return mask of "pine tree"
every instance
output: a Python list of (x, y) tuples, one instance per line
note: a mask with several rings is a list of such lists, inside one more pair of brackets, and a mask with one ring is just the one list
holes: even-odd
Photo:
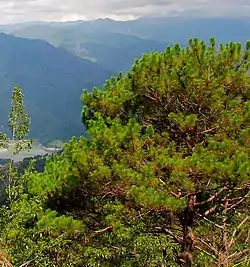
[(192, 39), (184, 49), (177, 44), (161, 53), (152, 52), (137, 60), (128, 74), (113, 77), (105, 84), (104, 91), (95, 87), (91, 93), (85, 92), (83, 96), (84, 107), (82, 116), (89, 133), (89, 139), (82, 138), (78, 140), (74, 138), (65, 146), (64, 151), (47, 162), (44, 172), (27, 172), (25, 176), (26, 186), (21, 199), (11, 209), (12, 221), (5, 225), (5, 233), (8, 232), (7, 243), (17, 265), (30, 259), (37, 266), (192, 266), (201, 266), (244, 264), (249, 260), (249, 246), (245, 237), (248, 230), (250, 175), (250, 124), (249, 55), (250, 43), (243, 49), (240, 44), (231, 43), (218, 46), (212, 38), (209, 45), (197, 39)]
[(28, 115), (24, 109), (24, 96), (21, 88), (17, 87), (14, 87), (12, 94), (11, 109), (9, 117), (9, 128), (11, 132), (11, 137), (5, 136), (6, 145), (9, 152), (11, 156), (11, 160), (9, 164), (8, 172), (7, 177), (8, 175), (8, 187), (7, 191), (9, 204), (11, 204), (13, 200), (13, 194), (15, 194), (14, 188), (18, 180), (18, 176), (17, 171), (14, 165), (13, 157), (18, 154), (22, 151), (26, 150), (30, 150), (32, 145), (32, 140), (23, 140), (29, 132), (30, 128), (30, 119)]
[[(13, 160), (14, 156), (19, 154), (22, 151), (31, 149), (32, 141), (30, 140), (23, 140), (29, 132), (30, 119), (24, 109), (24, 96), (20, 87), (14, 87), (12, 94), (11, 109), (9, 117), (9, 128), (11, 133), (11, 137), (4, 133), (0, 133), (0, 147), (7, 149), (10, 155), (10, 161), (7, 165), (5, 173), (2, 178), (5, 184), (6, 196), (7, 206), (1, 206), (1, 220), (5, 221), (8, 218), (3, 218), (8, 216), (8, 209), (11, 209), (13, 202), (17, 201), (18, 195), (18, 190), (19, 175), (16, 167)], [(12, 266), (8, 261), (4, 254), (1, 252), (0, 260), (4, 266)], [(4, 195), (4, 192), (1, 192), (1, 195)]]
[[(85, 93), (83, 99), (86, 106), (83, 112), (83, 120), (89, 128), (100, 117), (104, 118), (106, 127), (110, 128), (115, 118), (120, 118), (121, 124), (127, 124), (132, 117), (136, 119), (142, 128), (137, 131), (144, 134), (151, 125), (155, 128), (155, 136), (146, 142), (138, 133), (133, 143), (136, 144), (131, 154), (136, 153), (141, 154), (137, 165), (144, 178), (138, 179), (129, 179), (131, 186), (126, 191), (137, 205), (144, 205), (156, 209), (164, 209), (178, 219), (182, 237), (170, 228), (158, 227), (164, 232), (172, 236), (181, 246), (181, 253), (178, 258), (179, 266), (191, 266), (192, 256), (194, 248), (204, 252), (202, 239), (200, 246), (195, 235), (196, 226), (203, 220), (218, 220), (223, 222), (222, 231), (222, 245), (216, 255), (220, 264), (227, 266), (230, 257), (227, 246), (229, 239), (227, 231), (230, 217), (234, 214), (236, 209), (243, 210), (249, 197), (250, 182), (249, 178), (250, 166), (249, 156), (250, 118), (249, 110), (250, 106), (249, 75), (249, 54), (250, 42), (247, 42), (244, 52), (239, 43), (233, 43), (217, 46), (213, 37), (207, 47), (204, 42), (197, 39), (189, 40), (189, 47), (182, 48), (177, 44), (173, 47), (167, 47), (164, 53), (151, 53), (135, 63), (130, 73), (122, 78), (112, 79), (106, 85), (104, 92), (96, 89), (91, 94)], [(88, 110), (92, 110), (94, 117), (89, 114)], [(94, 135), (101, 134), (96, 131)]]

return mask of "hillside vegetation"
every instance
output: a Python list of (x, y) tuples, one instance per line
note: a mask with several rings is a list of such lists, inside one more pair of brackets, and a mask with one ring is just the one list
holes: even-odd
[(91, 138), (71, 139), (66, 145), (63, 152), (47, 161), (43, 172), (38, 172), (30, 166), (18, 180), (18, 185), (10, 189), (13, 198), (1, 209), (0, 224), (1, 249), (7, 253), (9, 262), (16, 266), (79, 266), (103, 267), (204, 266), (249, 266), (250, 260), (249, 234), (250, 158), (250, 78), (248, 74), (250, 63), (250, 41), (244, 47), (233, 42), (217, 47), (213, 38), (208, 45), (198, 39), (190, 39), (188, 47), (182, 48), (178, 45), (167, 47), (163, 53), (152, 52), (135, 61), (128, 74), (119, 74), (107, 81), (103, 89), (93, 88), (93, 92), (85, 92), (82, 97), (83, 104), (82, 119)]
[(84, 88), (90, 89), (95, 85), (101, 85), (112, 74), (96, 64), (75, 56), (63, 50), (54, 47), (45, 41), (37, 40), (31, 40), (10, 36), (12, 35), (0, 34), (0, 97), (1, 101), (0, 110), (0, 118), (2, 129), (7, 129), (7, 113), (11, 98), (11, 89), (17, 85), (23, 88), (26, 96), (26, 102), (27, 110), (31, 117), (32, 121), (30, 133), (32, 137), (45, 141), (68, 138), (73, 135), (79, 135), (84, 134), (85, 130), (81, 122), (80, 114), (81, 110), (80, 96)]

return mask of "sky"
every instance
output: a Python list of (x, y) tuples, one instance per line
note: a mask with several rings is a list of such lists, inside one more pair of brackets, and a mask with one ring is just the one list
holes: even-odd
[(144, 16), (174, 16), (178, 15), (193, 16), (206, 16), (233, 17), (250, 16), (250, 0), (0, 0), (0, 23), (4, 24), (29, 21), (57, 21), (90, 20), (107, 17), (117, 20), (126, 20), (133, 19)]

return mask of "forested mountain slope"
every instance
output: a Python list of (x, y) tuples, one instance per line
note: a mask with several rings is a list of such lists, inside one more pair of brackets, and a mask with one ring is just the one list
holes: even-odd
[(153, 50), (160, 51), (164, 50), (166, 43), (155, 40), (149, 40), (140, 38), (134, 35), (113, 31), (112, 26), (107, 29), (104, 28), (96, 21), (97, 27), (90, 22), (85, 24), (84, 22), (77, 24), (52, 24), (30, 25), (16, 29), (14, 26), (8, 30), (5, 31), (18, 36), (34, 39), (42, 39), (47, 41), (53, 45), (69, 51), (71, 53), (86, 59), (96, 62), (106, 69), (117, 72), (118, 71), (128, 71), (129, 67), (133, 64), (135, 57), (141, 57), (142, 54)]
[(0, 120), (2, 128), (6, 128), (11, 97), (12, 88), (17, 85), (23, 88), (26, 98), (27, 111), (31, 116), (31, 135), (36, 138), (43, 139), (52, 139), (67, 138), (73, 135), (84, 133), (84, 128), (81, 124), (80, 116), (81, 108), (80, 96), (83, 89), (90, 89), (95, 85), (102, 85), (111, 74), (110, 72), (105, 70), (97, 64), (80, 58), (65, 51), (54, 47), (45, 41), (24, 39), (4, 34), (0, 34)]

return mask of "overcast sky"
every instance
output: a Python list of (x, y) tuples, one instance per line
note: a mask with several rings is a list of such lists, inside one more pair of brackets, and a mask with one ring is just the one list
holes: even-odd
[(250, 16), (250, 0), (0, 0), (0, 24), (30, 21), (38, 21), (42, 20), (49, 21), (86, 20), (90, 20), (102, 17), (107, 17), (120, 20), (132, 19), (143, 16), (156, 15), (164, 15), (171, 16), (175, 15), (202, 16)]

